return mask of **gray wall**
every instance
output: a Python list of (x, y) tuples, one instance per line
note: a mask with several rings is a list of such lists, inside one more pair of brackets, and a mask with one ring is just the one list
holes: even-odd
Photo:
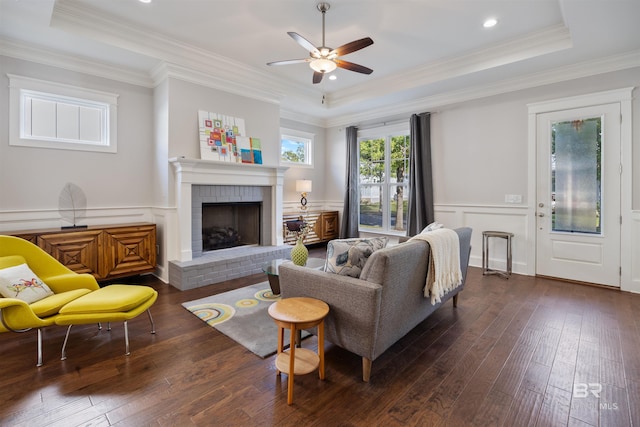
[[(263, 152), (263, 164), (271, 166), (278, 166), (280, 107), (276, 104), (252, 99), (232, 94), (219, 90), (198, 85), (173, 78), (168, 78), (168, 158), (183, 156), (187, 158), (200, 159), (198, 125), (198, 111), (201, 110), (244, 119), (247, 136), (261, 138)], [(174, 203), (173, 176), (170, 172), (169, 200), (172, 207)]]
[[(83, 189), (87, 198), (88, 208), (106, 208), (140, 206), (149, 207), (153, 201), (152, 190), (153, 116), (153, 95), (150, 89), (122, 83), (25, 61), (2, 57), (0, 77), (0, 136), (0, 211), (13, 210), (57, 210), (59, 193), (67, 182), (75, 183)], [(119, 94), (118, 105), (118, 153), (103, 153), (9, 146), (8, 106), (9, 93), (7, 73), (73, 85)]]
[(295, 181), (299, 179), (307, 179), (312, 180), (313, 190), (308, 196), (309, 207), (318, 206), (323, 206), (327, 199), (327, 194), (328, 190), (331, 186), (331, 182), (326, 170), (327, 165), (332, 161), (331, 156), (326, 153), (325, 132), (325, 128), (281, 118), (280, 123), (281, 128), (291, 129), (305, 132), (314, 135), (313, 158), (313, 167), (301, 166), (290, 166), (289, 170), (285, 173), (284, 192), (284, 200), (292, 202), (294, 204), (299, 204), (300, 194), (295, 191)]
[[(435, 204), (503, 205), (505, 194), (521, 194), (524, 206), (532, 201), (528, 193), (527, 173), (528, 163), (528, 104), (553, 99), (633, 86), (640, 87), (640, 69), (636, 68), (506, 94), (463, 103), (432, 108), (432, 144)], [(327, 152), (332, 153), (331, 162), (327, 164), (329, 184), (326, 191), (326, 198), (342, 198), (344, 184), (345, 157), (344, 126), (327, 129)], [(640, 99), (637, 88), (634, 92), (633, 111), (633, 159), (635, 175), (633, 182), (633, 209), (640, 210)]]
[[(159, 226), (162, 265), (166, 267), (163, 251), (178, 244), (164, 231), (167, 224), (175, 226), (173, 173), (167, 160), (172, 157), (199, 158), (197, 111), (200, 109), (245, 119), (247, 134), (262, 139), (264, 164), (278, 166), (280, 127), (286, 127), (315, 134), (314, 168), (291, 167), (285, 174), (284, 207), (295, 209), (300, 197), (295, 190), (295, 179), (312, 179), (314, 188), (309, 198), (311, 207), (340, 209), (344, 193), (345, 152), (344, 127), (323, 128), (280, 118), (280, 106), (276, 103), (256, 100), (169, 77), (153, 89), (2, 56), (0, 75), (0, 120), (0, 230), (40, 228), (59, 221), (57, 214), (58, 195), (66, 182), (74, 182), (84, 190), (94, 215), (92, 225), (143, 220), (156, 222)], [(527, 207), (533, 202), (528, 192), (528, 135), (527, 104), (565, 97), (640, 85), (640, 67), (461, 103), (419, 109), (432, 111), (433, 164), (437, 212), (449, 226), (472, 224), (478, 231), (495, 225), (516, 231), (514, 258), (516, 272), (531, 272), (531, 239), (527, 234)], [(118, 153), (112, 154), (9, 146), (8, 80), (6, 73), (69, 84), (118, 94)], [(635, 172), (632, 185), (634, 225), (632, 253), (640, 253), (640, 107), (637, 88), (633, 102), (633, 165)], [(520, 194), (524, 198), (519, 206), (504, 204), (504, 194)], [(480, 234), (475, 234), (472, 265), (479, 265)], [(631, 272), (640, 292), (640, 268)], [(386, 121), (386, 119), (371, 119), (368, 124)]]

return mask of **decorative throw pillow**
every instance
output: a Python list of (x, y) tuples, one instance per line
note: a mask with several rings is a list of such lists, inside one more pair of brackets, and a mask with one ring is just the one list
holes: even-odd
[(444, 226), (436, 221), (428, 225), (422, 230), (420, 234), (421, 234), (432, 231), (438, 229), (443, 228)]
[(20, 299), (29, 304), (40, 300), (53, 294), (50, 288), (25, 264), (21, 264), (16, 266), (6, 268), (0, 270), (0, 293), (3, 297)]
[(330, 241), (327, 246), (327, 255), (325, 271), (358, 278), (367, 260), (372, 253), (377, 250), (385, 247), (388, 241), (387, 237), (376, 237), (373, 238), (339, 239)]

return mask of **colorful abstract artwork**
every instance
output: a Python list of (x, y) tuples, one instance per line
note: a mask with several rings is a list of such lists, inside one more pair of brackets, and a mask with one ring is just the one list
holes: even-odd
[(198, 112), (200, 148), (201, 159), (228, 162), (262, 164), (262, 148), (260, 139), (246, 136), (244, 119), (203, 111)]
[(245, 135), (245, 126), (244, 119), (227, 116), (200, 110), (198, 114), (200, 149), (201, 159), (206, 160), (213, 160), (227, 162), (241, 162), (241, 154), (237, 142), (238, 137)]
[(238, 148), (240, 152), (240, 158), (242, 163), (262, 164), (262, 152), (261, 143), (259, 138), (249, 137), (241, 137), (236, 138)]
[(262, 164), (262, 150), (261, 143), (259, 138), (253, 138), (252, 136), (251, 141), (251, 148), (253, 156), (253, 163), (258, 164)]

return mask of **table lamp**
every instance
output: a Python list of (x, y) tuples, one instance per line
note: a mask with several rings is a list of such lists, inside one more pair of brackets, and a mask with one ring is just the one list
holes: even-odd
[(312, 180), (296, 180), (296, 191), (301, 193), (301, 209), (306, 211), (307, 207), (307, 193), (312, 191)]

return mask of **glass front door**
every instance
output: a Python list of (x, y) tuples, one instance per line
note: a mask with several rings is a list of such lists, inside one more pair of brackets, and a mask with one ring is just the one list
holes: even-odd
[(536, 274), (565, 279), (614, 286), (620, 286), (620, 146), (620, 105), (616, 103), (536, 114), (537, 177), (536, 212)]

